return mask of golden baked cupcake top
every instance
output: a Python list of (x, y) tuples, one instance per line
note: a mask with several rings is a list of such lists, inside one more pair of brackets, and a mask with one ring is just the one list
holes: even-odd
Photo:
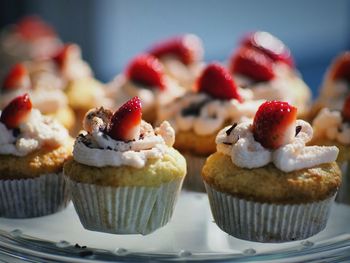
[(85, 131), (77, 137), (74, 147), (73, 154), (74, 160), (79, 163), (91, 166), (100, 167), (112, 166), (116, 167), (125, 166), (140, 168), (144, 167), (149, 160), (154, 159), (161, 159), (167, 152), (174, 143), (175, 137), (174, 131), (168, 122), (163, 122), (159, 127), (154, 129), (150, 124), (141, 120), (142, 113), (141, 102), (138, 97), (134, 97), (117, 110), (114, 114), (109, 110), (102, 108), (91, 109), (86, 115), (83, 124)]
[(251, 90), (253, 94), (253, 99), (260, 99), (285, 101), (297, 106), (299, 111), (299, 115), (304, 115), (307, 113), (309, 104), (311, 100), (311, 91), (302, 80), (300, 74), (295, 68), (293, 58), (289, 49), (280, 39), (267, 32), (257, 31), (246, 35), (242, 40), (238, 49), (234, 52), (229, 60), (229, 68), (239, 86)]

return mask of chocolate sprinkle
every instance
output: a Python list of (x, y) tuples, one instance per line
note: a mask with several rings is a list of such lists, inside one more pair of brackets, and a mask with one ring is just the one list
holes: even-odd
[(297, 136), (300, 132), (302, 128), (299, 124), (296, 128), (295, 136)]
[(223, 142), (223, 144), (228, 145), (232, 145), (232, 143), (227, 142)]
[(233, 130), (238, 124), (236, 123), (234, 123), (230, 128), (226, 130), (226, 135), (229, 136)]
[(201, 108), (211, 100), (210, 98), (207, 98), (197, 103), (194, 103), (189, 106), (190, 107), (184, 108), (181, 112), (182, 116), (199, 116)]
[(18, 128), (14, 128), (12, 132), (14, 137), (17, 137), (20, 133), (20, 129)]

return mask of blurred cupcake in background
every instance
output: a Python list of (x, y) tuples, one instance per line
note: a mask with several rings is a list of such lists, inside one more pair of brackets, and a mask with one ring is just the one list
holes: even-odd
[(313, 106), (310, 116), (313, 119), (322, 108), (327, 108), (331, 110), (335, 110), (340, 111), (342, 110), (345, 98), (350, 94), (350, 51), (347, 51), (340, 54), (333, 60), (326, 73), (322, 84), (320, 90), (319, 96), (315, 102)]
[(185, 34), (183, 35), (161, 40), (153, 45), (148, 52), (158, 58), (163, 65), (165, 70), (165, 73), (179, 82), (179, 84), (189, 90), (193, 90), (193, 85), (196, 79), (200, 74), (205, 64), (203, 60), (204, 50), (202, 42), (200, 38), (193, 34)]
[(62, 44), (54, 29), (48, 24), (37, 16), (28, 16), (23, 18), (16, 23), (7, 27), (0, 33), (0, 77), (2, 77), (10, 67), (16, 63), (24, 60), (48, 58), (55, 54)]
[(311, 142), (311, 144), (324, 145), (336, 145), (339, 149), (339, 154), (337, 160), (338, 163), (341, 168), (343, 176), (343, 183), (336, 201), (347, 203), (350, 204), (350, 196), (349, 192), (350, 184), (350, 113), (350, 93), (346, 98), (341, 110), (331, 110), (328, 108), (322, 108), (313, 120), (314, 138)]
[(118, 108), (122, 103), (122, 102), (135, 96), (138, 96), (142, 102), (143, 119), (150, 123), (154, 123), (157, 117), (156, 115), (158, 108), (166, 107), (171, 102), (185, 93), (185, 89), (177, 83), (177, 81), (166, 75), (162, 63), (155, 57), (149, 54), (142, 54), (135, 57), (128, 65), (124, 73), (120, 74), (109, 84), (108, 91), (110, 93), (110, 97), (114, 100), (115, 108)]
[(25, 93), (29, 93), (34, 107), (40, 110), (43, 114), (51, 116), (56, 119), (68, 129), (72, 131), (75, 121), (75, 117), (71, 108), (69, 107), (67, 98), (62, 88), (62, 84), (59, 77), (56, 76), (54, 72), (55, 68), (49, 61), (45, 62), (35, 61), (27, 61), (29, 62), (15, 64), (6, 75), (3, 81), (0, 92), (1, 93), (0, 100), (0, 109), (4, 108), (10, 101), (16, 97)]
[(203, 71), (197, 80), (196, 91), (188, 92), (183, 96), (173, 102), (169, 106), (158, 109), (158, 121), (168, 120), (176, 131), (175, 147), (186, 157), (188, 174), (185, 181), (185, 188), (197, 191), (204, 191), (204, 186), (200, 177), (201, 169), (207, 157), (216, 150), (215, 139), (217, 132), (229, 123), (238, 123), (242, 121), (253, 117), (259, 106), (263, 101), (261, 100), (253, 101), (248, 98), (252, 95), (244, 91), (237, 86), (228, 70), (218, 63), (210, 63)]
[(299, 117), (303, 118), (307, 116), (309, 110), (311, 99), (311, 92), (309, 88), (302, 79), (299, 72), (295, 68), (291, 53), (287, 46), (279, 39), (267, 32), (258, 31), (249, 34), (243, 38), (238, 49), (234, 51), (229, 60), (229, 68), (234, 78), (238, 85), (246, 89), (250, 89), (253, 93), (253, 99), (279, 100), (286, 101), (294, 105), (298, 108), (298, 113)]
[(63, 83), (64, 90), (67, 96), (69, 104), (76, 114), (76, 119), (77, 129), (82, 128), (82, 121), (86, 112), (91, 108), (101, 105), (106, 107), (110, 107), (111, 103), (106, 94), (106, 90), (104, 85), (93, 77), (93, 73), (88, 63), (82, 59), (81, 48), (77, 44), (67, 43), (53, 56), (53, 61), (56, 63), (58, 75)]
[(73, 140), (68, 134), (67, 130), (60, 124), (50, 117), (42, 115), (38, 109), (32, 108), (32, 103), (27, 93), (16, 97), (6, 105), (0, 113), (0, 193), (1, 197), (0, 202), (0, 217), (25, 218), (42, 216), (54, 213), (62, 209), (67, 206), (70, 199), (70, 196), (67, 184), (64, 179), (62, 174), (64, 162), (71, 157), (72, 153)]

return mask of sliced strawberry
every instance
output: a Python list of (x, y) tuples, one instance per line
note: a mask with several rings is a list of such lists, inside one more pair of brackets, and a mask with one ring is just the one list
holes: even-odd
[(161, 90), (165, 90), (164, 70), (162, 65), (157, 58), (151, 55), (147, 54), (141, 54), (132, 60), (128, 66), (126, 72), (127, 77), (131, 80), (137, 83), (151, 87), (156, 87)]
[(263, 147), (271, 149), (276, 149), (292, 141), (295, 136), (296, 132), (296, 126), (297, 108), (290, 105), (286, 102), (274, 101), (267, 101), (260, 106), (255, 116), (253, 123), (253, 132), (255, 140), (259, 142)]
[(349, 82), (350, 82), (350, 51), (348, 51), (341, 54), (336, 58), (332, 64), (330, 71), (330, 77), (332, 80), (336, 80), (343, 79)]
[(30, 86), (30, 79), (28, 71), (24, 64), (18, 63), (13, 66), (6, 77), (5, 78), (2, 86), (3, 90), (11, 90), (21, 88), (29, 88)]
[(23, 122), (24, 122), (31, 111), (32, 107), (32, 104), (28, 94), (27, 93), (25, 94), (17, 97), (10, 102), (3, 110), (0, 119), (1, 122), (5, 124), (7, 128), (11, 129), (16, 128)]
[(197, 81), (197, 88), (198, 92), (206, 93), (215, 98), (224, 100), (235, 99), (242, 103), (243, 100), (238, 92), (237, 87), (231, 75), (228, 70), (218, 63), (211, 63), (204, 69), (201, 75)]
[(80, 58), (81, 56), (81, 51), (78, 45), (70, 43), (68, 43), (63, 46), (53, 58), (55, 62), (60, 66), (58, 67), (63, 67), (65, 63), (69, 60), (73, 58)]
[(183, 64), (188, 65), (201, 59), (203, 55), (203, 51), (202, 42), (196, 35), (190, 34), (186, 34), (186, 35), (174, 37), (159, 42), (152, 47), (149, 52), (158, 58), (165, 56), (174, 56), (180, 60)]
[(246, 48), (242, 47), (232, 57), (230, 62), (230, 69), (232, 73), (238, 73), (249, 77), (257, 81), (269, 81), (275, 77), (275, 73), (273, 67), (274, 63), (270, 58), (263, 53), (251, 48)]
[(346, 99), (342, 110), (342, 114), (344, 121), (349, 122), (350, 122), (350, 94)]
[(290, 66), (290, 67), (294, 67), (294, 62), (289, 49), (283, 42), (274, 36), (267, 32), (258, 31), (249, 34), (243, 38), (242, 43), (243, 46), (254, 48), (261, 51), (271, 58), (274, 62), (282, 62)]
[(56, 37), (56, 34), (54, 30), (50, 25), (46, 24), (43, 20), (36, 16), (29, 16), (20, 20), (16, 25), (16, 29), (19, 34), (24, 38), (30, 40), (35, 40), (39, 38), (46, 37)]
[(108, 131), (109, 136), (116, 140), (124, 141), (128, 141), (138, 139), (140, 135), (140, 127), (142, 115), (142, 111), (141, 102), (138, 97), (134, 97), (123, 105), (113, 114), (110, 125)]

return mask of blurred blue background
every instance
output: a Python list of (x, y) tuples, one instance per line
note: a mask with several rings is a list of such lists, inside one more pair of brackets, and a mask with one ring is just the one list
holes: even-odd
[(27, 14), (38, 14), (54, 26), (64, 41), (75, 42), (82, 46), (84, 58), (92, 65), (97, 77), (104, 81), (108, 81), (125, 67), (128, 61), (136, 54), (146, 49), (155, 41), (171, 35), (188, 32), (195, 33), (202, 38), (205, 48), (205, 61), (216, 60), (225, 61), (237, 44), (240, 37), (248, 31), (257, 30), (263, 30), (271, 32), (285, 42), (291, 49), (298, 67), (306, 81), (316, 94), (325, 70), (333, 57), (340, 52), (350, 48), (350, 1), (344, 0), (299, 0), (291, 1), (269, 0), (262, 1), (254, 0), (238, 0), (234, 1), (226, 0), (179, 0), (175, 1), (167, 0), (60, 0), (2, 0), (0, 6), (1, 10), (0, 26), (15, 22), (21, 16)]

